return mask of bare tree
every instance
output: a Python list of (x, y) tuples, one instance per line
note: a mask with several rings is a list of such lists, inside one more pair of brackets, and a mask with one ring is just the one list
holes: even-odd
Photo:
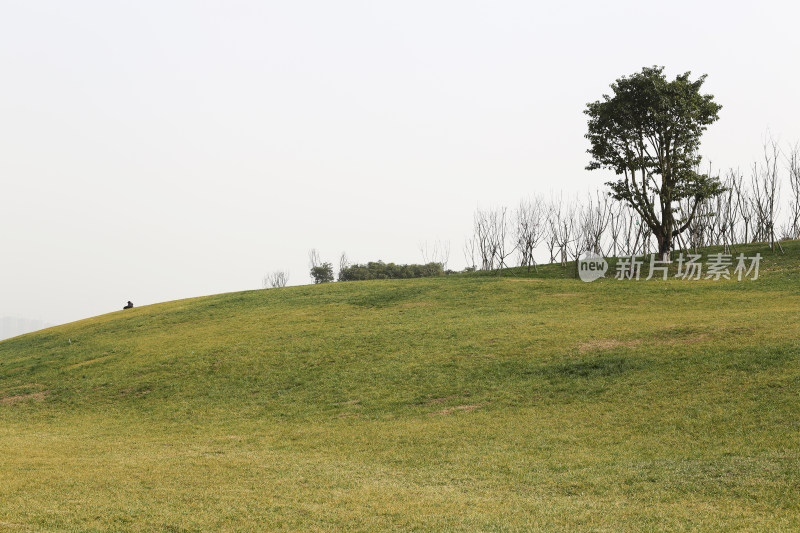
[(474, 237), (477, 249), (480, 256), (482, 270), (491, 270), (498, 268), (498, 275), (506, 265), (506, 260), (514, 251), (516, 247), (509, 244), (508, 240), (509, 228), (508, 208), (501, 207), (496, 209), (485, 211), (478, 209), (474, 217)]
[(544, 224), (545, 228), (545, 244), (549, 253), (549, 263), (553, 264), (556, 260), (556, 250), (558, 247), (558, 236), (557, 227), (558, 225), (555, 221), (557, 211), (560, 207), (560, 202), (553, 201), (552, 196), (547, 205)]
[(612, 200), (609, 196), (603, 195), (598, 190), (594, 199), (590, 193), (588, 198), (588, 202), (585, 209), (580, 209), (580, 224), (581, 234), (580, 236), (583, 240), (583, 249), (580, 253), (587, 252), (592, 252), (596, 254), (603, 255), (602, 239), (608, 227), (610, 221)]
[(464, 258), (465, 256), (466, 268), (468, 270), (475, 270), (477, 266), (475, 258), (476, 256), (476, 239), (474, 236), (464, 240), (465, 242), (463, 248)]
[(706, 222), (702, 227), (704, 244), (709, 245), (722, 245), (725, 253), (729, 252), (732, 243), (729, 238), (729, 226), (731, 222), (731, 218), (734, 214), (735, 210), (732, 205), (734, 198), (732, 189), (730, 186), (730, 175), (724, 179), (720, 194), (714, 198), (709, 199), (701, 209), (701, 214), (705, 211)]
[[(771, 139), (764, 144), (764, 161), (760, 164), (754, 164), (751, 177), (753, 196), (752, 196), (755, 215), (754, 240), (761, 242), (769, 242), (770, 248), (774, 250), (776, 241), (775, 226), (779, 212), (779, 204), (780, 186), (778, 166), (780, 150), (776, 141)], [(778, 247), (782, 249), (778, 243)]]
[(609, 220), (608, 227), (610, 234), (610, 246), (609, 250), (612, 257), (619, 257), (618, 252), (622, 252), (622, 245), (621, 240), (626, 226), (625, 223), (626, 219), (625, 214), (625, 206), (622, 202), (616, 201), (610, 206), (609, 213)]
[(474, 243), (479, 255), (480, 261), (480, 270), (490, 270), (494, 267), (495, 252), (491, 235), (491, 228), (489, 220), (489, 213), (479, 209), (474, 213), (473, 238)]
[(723, 182), (724, 190), (717, 198), (717, 211), (715, 219), (717, 223), (717, 231), (720, 242), (716, 243), (724, 245), (724, 253), (729, 253), (732, 246), (736, 244), (737, 240), (736, 233), (736, 228), (741, 211), (738, 204), (740, 200), (738, 193), (736, 191), (736, 182), (739, 178), (738, 174), (731, 169)]
[(507, 266), (506, 259), (512, 255), (516, 248), (516, 244), (510, 244), (508, 240), (510, 227), (510, 222), (507, 207), (501, 207), (494, 210), (490, 213), (491, 231), (493, 242), (493, 247), (496, 252), (498, 274), (502, 273), (502, 269)]
[(550, 230), (558, 250), (559, 259), (562, 266), (566, 266), (569, 254), (569, 246), (574, 239), (575, 224), (574, 223), (574, 206), (570, 204), (565, 204), (560, 197), (553, 205), (549, 222)]
[(627, 204), (623, 204), (624, 208), (621, 212), (623, 231), (624, 232), (620, 240), (621, 255), (626, 256), (634, 255), (639, 245), (641, 231), (641, 227), (637, 222), (637, 214)]
[[(686, 249), (693, 249), (696, 253), (698, 248), (706, 246), (710, 244), (710, 238), (712, 231), (714, 208), (710, 199), (705, 199), (702, 201), (695, 202), (689, 201), (683, 201), (678, 206), (678, 213), (681, 218), (685, 217), (689, 221), (687, 227), (685, 234), (685, 240), (680, 239)], [(689, 219), (689, 212), (694, 212), (694, 216)]]
[(735, 198), (738, 214), (742, 222), (740, 230), (735, 240), (739, 242), (746, 243), (750, 242), (750, 233), (753, 216), (753, 202), (749, 191), (744, 181), (742, 173), (738, 170), (734, 171), (730, 171), (730, 180), (728, 185), (732, 188)]
[(348, 269), (350, 265), (346, 252), (343, 251), (339, 259), (339, 273), (340, 273)]
[(318, 249), (312, 248), (309, 252), (309, 267), (313, 269), (321, 265), (322, 263)]
[(800, 239), (800, 144), (795, 144), (789, 151), (787, 158), (788, 173), (791, 196), (789, 202), (789, 219), (784, 232), (791, 239)]
[(423, 263), (426, 264), (433, 262), (441, 265), (443, 270), (447, 270), (447, 265), (449, 261), (450, 251), (450, 241), (444, 241), (436, 240), (430, 247), (427, 241), (420, 244), (419, 248), (423, 258)]
[(589, 224), (593, 223), (591, 212), (592, 206), (577, 201), (566, 210), (565, 224), (572, 236), (572, 238), (567, 242), (568, 260), (575, 261), (576, 269), (575, 274), (578, 275), (577, 263), (579, 258), (586, 252), (593, 248), (593, 239), (590, 233)]
[(531, 266), (538, 271), (534, 255), (535, 249), (544, 237), (545, 233), (544, 216), (545, 218), (545, 207), (540, 197), (535, 197), (521, 201), (516, 213), (516, 224), (515, 233), (517, 250), (520, 256), (520, 265), (527, 268), (529, 273)]
[(288, 271), (278, 270), (264, 277), (263, 282), (263, 288), (276, 288), (285, 287), (288, 282), (289, 276)]

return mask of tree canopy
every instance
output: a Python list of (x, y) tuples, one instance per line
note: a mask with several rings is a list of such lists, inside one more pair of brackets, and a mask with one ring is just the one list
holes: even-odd
[(585, 113), (589, 116), (587, 137), (591, 145), (588, 152), (593, 157), (586, 169), (611, 169), (621, 178), (607, 183), (614, 198), (628, 203), (655, 235), (662, 255), (671, 252), (673, 239), (689, 227), (701, 202), (722, 192), (723, 188), (718, 178), (698, 171), (701, 159), (698, 152), (702, 135), (709, 125), (717, 121), (720, 108), (711, 94), (700, 94), (706, 75), (690, 80), (690, 71), (679, 75), (671, 82), (663, 74), (664, 67), (645, 67), (639, 72), (618, 79), (611, 86), (614, 95), (603, 95), (602, 99), (588, 104)]

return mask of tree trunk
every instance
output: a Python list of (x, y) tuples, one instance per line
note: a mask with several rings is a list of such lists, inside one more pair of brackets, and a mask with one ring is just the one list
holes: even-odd
[(658, 247), (658, 251), (661, 261), (669, 261), (670, 259), (672, 241), (671, 237), (667, 236), (663, 236), (659, 234), (657, 235)]

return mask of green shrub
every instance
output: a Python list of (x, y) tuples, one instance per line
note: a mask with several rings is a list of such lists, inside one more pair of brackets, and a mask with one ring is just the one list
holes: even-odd
[(351, 281), (381, 279), (404, 279), (440, 276), (444, 274), (444, 270), (441, 263), (432, 262), (422, 265), (418, 264), (400, 265), (393, 263), (385, 263), (380, 261), (363, 264), (354, 264), (340, 270), (338, 278), (339, 281)]
[(326, 262), (318, 266), (313, 266), (310, 272), (315, 284), (331, 282), (334, 281), (333, 267), (331, 263)]

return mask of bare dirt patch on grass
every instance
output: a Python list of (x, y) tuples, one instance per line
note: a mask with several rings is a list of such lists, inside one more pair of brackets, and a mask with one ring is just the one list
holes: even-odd
[(20, 389), (27, 389), (29, 390), (34, 389), (38, 389), (43, 390), (46, 386), (40, 383), (29, 383), (27, 384), (19, 385), (11, 387), (6, 388), (3, 392), (0, 392), (0, 394), (7, 394), (12, 391)]
[(688, 331), (670, 328), (662, 331), (656, 332), (650, 337), (637, 339), (627, 339), (623, 340), (610, 338), (602, 339), (592, 339), (578, 344), (578, 351), (582, 353), (597, 351), (610, 350), (623, 347), (631, 348), (636, 347), (651, 341), (662, 346), (669, 346), (681, 344), (695, 344), (705, 342), (711, 339), (712, 335), (708, 332)]
[(444, 403), (454, 399), (458, 396), (454, 395), (450, 395), (450, 396), (435, 398), (429, 400), (425, 402), (425, 406), (430, 406)]
[(459, 411), (464, 412), (469, 412), (479, 408), (482, 404), (472, 404), (470, 405), (461, 405), (450, 408), (447, 408), (437, 412), (429, 413), (429, 416), (447, 416)]
[(701, 329), (692, 327), (671, 326), (659, 331), (653, 333), (653, 340), (662, 345), (689, 344), (695, 344), (707, 341), (712, 338), (712, 334), (706, 331), (702, 331)]
[(578, 350), (581, 352), (585, 352), (614, 349), (621, 347), (635, 347), (643, 342), (640, 340), (629, 340), (607, 339), (591, 339), (593, 340), (586, 341), (578, 345)]
[(675, 344), (679, 343), (686, 344), (694, 344), (703, 342), (709, 339), (711, 335), (707, 333), (702, 333), (690, 336), (681, 339), (677, 339), (671, 342), (671, 344)]
[(150, 393), (152, 389), (148, 386), (139, 386), (137, 387), (129, 387), (121, 391), (120, 394), (124, 396), (132, 395), (136, 397), (142, 397)]
[(5, 405), (9, 405), (29, 400), (34, 401), (43, 401), (50, 391), (46, 389), (46, 391), (37, 392), (33, 393), (10, 396), (0, 399), (0, 404)]

